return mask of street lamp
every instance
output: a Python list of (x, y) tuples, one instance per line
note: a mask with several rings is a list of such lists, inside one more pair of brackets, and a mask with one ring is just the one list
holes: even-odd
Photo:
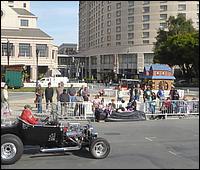
[(80, 62), (81, 72), (81, 78), (83, 81), (83, 75), (84, 77), (83, 72), (84, 62), (82, 62), (81, 64)]
[(36, 88), (38, 85), (38, 61), (39, 51), (40, 50), (36, 49)]

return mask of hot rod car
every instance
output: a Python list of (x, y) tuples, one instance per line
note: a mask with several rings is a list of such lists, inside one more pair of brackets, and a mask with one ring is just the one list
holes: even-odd
[(42, 153), (61, 152), (77, 150), (81, 150), (83, 148), (89, 149), (89, 151), (94, 158), (98, 159), (102, 159), (107, 157), (110, 152), (110, 145), (107, 140), (103, 138), (97, 137), (97, 134), (91, 124), (89, 123), (85, 125), (81, 125), (81, 123), (74, 123), (61, 120), (54, 121), (46, 120), (44, 125), (33, 125), (26, 122), (20, 118), (17, 118), (17, 120), (9, 126), (5, 126), (1, 125), (1, 164), (12, 164), (19, 160), (23, 153), (25, 145), (30, 145), (39, 146), (39, 151)]

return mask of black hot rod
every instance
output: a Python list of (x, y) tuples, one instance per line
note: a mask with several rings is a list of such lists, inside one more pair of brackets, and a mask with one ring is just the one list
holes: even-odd
[(63, 152), (67, 151), (80, 150), (80, 152), (82, 148), (88, 148), (92, 156), (97, 159), (102, 159), (107, 157), (110, 152), (110, 145), (107, 140), (103, 138), (97, 137), (97, 134), (90, 123), (83, 125), (79, 123), (71, 123), (67, 121), (59, 120), (54, 122), (47, 120), (44, 125), (34, 125), (30, 124), (19, 118), (11, 125), (7, 126), (1, 125), (1, 164), (12, 164), (19, 160), (23, 153), (25, 145), (30, 145), (39, 146), (39, 151), (42, 153)]

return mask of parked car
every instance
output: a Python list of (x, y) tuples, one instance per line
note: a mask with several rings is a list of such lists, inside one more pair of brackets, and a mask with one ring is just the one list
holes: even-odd
[(72, 123), (65, 121), (53, 120), (52, 122), (48, 119), (45, 120), (45, 125), (34, 125), (30, 124), (19, 118), (11, 125), (7, 126), (1, 123), (1, 164), (13, 164), (20, 159), (23, 153), (24, 147), (27, 145), (31, 145), (40, 146), (38, 150), (42, 153), (63, 152), (76, 150), (80, 150), (83, 148), (89, 148), (89, 151), (93, 157), (97, 159), (101, 159), (105, 158), (109, 155), (110, 151), (110, 145), (107, 140), (103, 138), (97, 137), (98, 133), (94, 131), (94, 129), (91, 124), (82, 125), (79, 123)]

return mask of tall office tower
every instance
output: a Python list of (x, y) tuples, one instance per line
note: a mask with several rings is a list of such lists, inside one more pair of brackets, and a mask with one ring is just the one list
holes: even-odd
[(192, 19), (194, 27), (198, 29), (199, 23), (199, 1), (80, 1), (79, 6), (79, 50), (80, 54), (89, 57), (89, 71), (90, 75), (99, 79), (103, 79), (108, 75), (113, 73), (122, 75), (125, 77), (133, 77), (143, 70), (145, 65), (153, 63), (153, 44), (159, 28), (165, 29), (166, 25), (166, 20), (171, 16), (177, 16), (177, 14), (182, 13), (188, 19)]

